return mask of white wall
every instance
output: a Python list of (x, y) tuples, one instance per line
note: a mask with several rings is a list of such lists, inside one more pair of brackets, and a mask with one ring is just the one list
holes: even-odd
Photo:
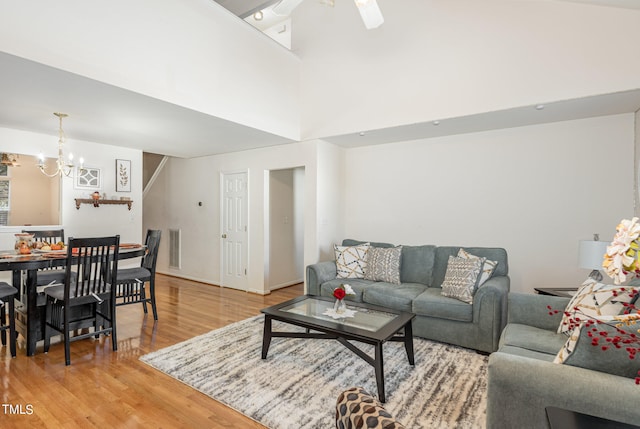
[(634, 114), (619, 115), (392, 144), (346, 150), (345, 173), (345, 237), (410, 245), (421, 244), (504, 247), (508, 251), (512, 291), (532, 292), (535, 286), (577, 286), (589, 273), (577, 267), (578, 240), (592, 239), (592, 233), (600, 233), (601, 240), (610, 241), (620, 220), (632, 216), (634, 211)]
[[(35, 156), (19, 155), (21, 167), (8, 167), (8, 174), (11, 180), (9, 225), (19, 226), (28, 225), (55, 225), (60, 223), (60, 189), (59, 182), (44, 175), (35, 166), (39, 161)], [(56, 168), (55, 160), (48, 157), (45, 161), (48, 170)]]
[(557, 1), (515, 0), (378, 0), (386, 22), (378, 29), (366, 30), (352, 1), (337, 1), (334, 8), (311, 1), (302, 3), (294, 12), (293, 51), (302, 58), (301, 71), (303, 138), (319, 138), (474, 114), (640, 88), (640, 56), (638, 51), (640, 36), (640, 10), (596, 6)]
[(0, 16), (0, 51), (11, 54), (228, 120), (293, 139), (299, 139), (299, 60), (286, 49), (210, 0), (152, 0), (96, 2), (77, 0), (62, 0), (55, 3), (41, 2), (15, 2), (4, 4)]
[[(77, 158), (84, 157), (86, 166), (100, 168), (102, 176), (102, 185), (100, 192), (106, 192), (109, 197), (114, 196), (118, 198), (122, 196), (129, 197), (134, 201), (130, 212), (125, 205), (101, 206), (97, 209), (91, 205), (82, 205), (80, 209), (76, 209), (74, 198), (87, 198), (92, 191), (75, 189), (72, 178), (63, 178), (61, 189), (61, 225), (65, 228), (65, 237), (95, 236), (120, 234), (122, 242), (142, 242), (144, 238), (142, 230), (142, 155), (141, 151), (121, 147), (68, 139), (64, 149), (73, 153)], [(34, 155), (42, 153), (47, 157), (57, 157), (57, 135), (47, 135), (4, 128), (0, 128), (0, 152), (20, 153)], [(115, 159), (127, 159), (132, 161), (132, 192), (120, 193), (115, 192)], [(22, 228), (0, 227), (0, 248), (13, 247), (13, 233)], [(19, 168), (37, 168), (25, 163)]]
[[(220, 284), (220, 174), (225, 172), (248, 171), (249, 183), (249, 254), (248, 269), (249, 291), (261, 294), (269, 293), (268, 268), (269, 243), (265, 239), (265, 231), (268, 227), (268, 202), (265, 195), (267, 171), (303, 167), (305, 171), (304, 178), (304, 266), (319, 261), (320, 249), (329, 248), (336, 238), (337, 234), (320, 234), (317, 219), (322, 218), (327, 230), (340, 223), (337, 202), (321, 205), (321, 201), (338, 200), (339, 190), (335, 181), (324, 180), (335, 168), (335, 158), (332, 154), (340, 152), (335, 147), (324, 142), (305, 142), (222, 155), (188, 159), (171, 158), (145, 198), (145, 213), (144, 228), (178, 229), (182, 230), (182, 269), (168, 268), (168, 247), (160, 247), (157, 271), (213, 284)], [(202, 201), (204, 205), (198, 206), (198, 201)]]

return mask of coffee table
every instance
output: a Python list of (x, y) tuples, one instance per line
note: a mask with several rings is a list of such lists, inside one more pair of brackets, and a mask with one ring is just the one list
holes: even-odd
[[(415, 314), (362, 303), (348, 302), (348, 308), (357, 311), (354, 317), (337, 319), (322, 314), (328, 309), (333, 308), (335, 299), (306, 295), (260, 310), (265, 316), (262, 350), (262, 359), (266, 359), (272, 337), (323, 339), (335, 339), (368, 363), (374, 367), (379, 400), (385, 403), (383, 352), (383, 344), (388, 341), (403, 341), (410, 366), (414, 364), (413, 338), (411, 322)], [(273, 332), (272, 327), (272, 319), (305, 328), (305, 332)], [(373, 358), (350, 342), (355, 341), (373, 345), (375, 350)]]

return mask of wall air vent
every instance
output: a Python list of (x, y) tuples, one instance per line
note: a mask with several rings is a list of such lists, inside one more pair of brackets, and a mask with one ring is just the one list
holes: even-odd
[(181, 229), (169, 229), (169, 268), (181, 269)]

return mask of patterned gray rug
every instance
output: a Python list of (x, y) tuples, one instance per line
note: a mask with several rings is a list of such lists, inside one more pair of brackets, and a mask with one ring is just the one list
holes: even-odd
[[(256, 316), (143, 356), (142, 361), (220, 402), (272, 429), (335, 428), (334, 416), (336, 399), (343, 390), (353, 386), (361, 386), (375, 395), (377, 390), (373, 368), (335, 340), (276, 338), (272, 339), (267, 360), (260, 359), (264, 316)], [(409, 365), (402, 343), (386, 343), (384, 347), (385, 384), (387, 400), (385, 408), (408, 428), (485, 428), (487, 357), (466, 349), (414, 338), (415, 368)], [(298, 328), (274, 321), (273, 331), (294, 330)], [(372, 347), (357, 343), (364, 350), (372, 352)]]

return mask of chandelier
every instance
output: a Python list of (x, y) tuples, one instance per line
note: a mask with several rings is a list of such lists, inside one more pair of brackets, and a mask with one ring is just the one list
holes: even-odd
[[(58, 152), (58, 156), (56, 162), (56, 170), (52, 172), (48, 172), (45, 163), (45, 159), (43, 154), (39, 154), (39, 161), (37, 165), (41, 172), (48, 177), (55, 177), (56, 175), (69, 177), (72, 175), (74, 167), (73, 160), (73, 154), (69, 153), (68, 157), (68, 161), (66, 161), (63, 153), (63, 148), (65, 141), (65, 135), (62, 126), (62, 120), (69, 115), (62, 113), (54, 112), (53, 114), (59, 118), (59, 129)], [(79, 170), (82, 174), (85, 170), (83, 165), (84, 161), (80, 158), (80, 163)]]

